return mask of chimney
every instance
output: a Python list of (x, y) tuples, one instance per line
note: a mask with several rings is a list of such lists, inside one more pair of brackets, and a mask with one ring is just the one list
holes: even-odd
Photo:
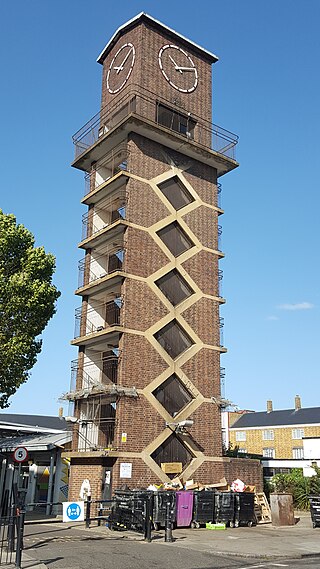
[(300, 408), (301, 410), (301, 399), (299, 395), (296, 395), (295, 398), (295, 411), (299, 410)]
[(267, 413), (269, 413), (273, 411), (273, 404), (272, 400), (267, 400)]

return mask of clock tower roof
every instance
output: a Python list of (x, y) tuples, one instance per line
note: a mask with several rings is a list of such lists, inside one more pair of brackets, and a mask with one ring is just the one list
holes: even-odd
[(124, 33), (142, 23), (148, 24), (150, 26), (165, 33), (170, 38), (174, 40), (178, 40), (187, 47), (191, 48), (205, 58), (211, 63), (218, 61), (218, 57), (185, 37), (144, 12), (142, 12), (137, 15), (118, 28), (103, 50), (97, 58), (97, 63), (103, 64), (105, 58), (115, 44)]

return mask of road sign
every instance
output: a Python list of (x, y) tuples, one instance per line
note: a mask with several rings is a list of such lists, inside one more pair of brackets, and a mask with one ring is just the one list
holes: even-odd
[(28, 458), (28, 452), (26, 448), (24, 447), (18, 447), (14, 450), (13, 455), (13, 457), (14, 461), (20, 463), (25, 462)]
[(78, 521), (84, 521), (84, 503), (85, 502), (82, 501), (78, 502), (63, 502), (63, 522)]

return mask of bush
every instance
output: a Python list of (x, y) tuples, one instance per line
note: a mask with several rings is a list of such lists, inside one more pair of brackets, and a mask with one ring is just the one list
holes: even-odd
[(290, 474), (283, 474), (281, 473), (274, 476), (271, 480), (271, 486), (274, 492), (280, 493), (283, 492), (292, 494), (293, 498), (294, 507), (303, 510), (307, 510), (310, 508), (309, 499), (309, 495), (320, 495), (320, 468), (313, 466), (316, 473), (313, 477), (303, 477), (303, 469), (293, 469)]

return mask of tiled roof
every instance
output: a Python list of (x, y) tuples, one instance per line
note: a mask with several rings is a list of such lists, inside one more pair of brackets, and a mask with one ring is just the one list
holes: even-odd
[(247, 428), (261, 427), (284, 426), (297, 425), (320, 424), (320, 407), (315, 407), (313, 408), (302, 408), (297, 410), (293, 409), (283, 410), (279, 410), (268, 412), (252, 412), (243, 414), (230, 428), (234, 429)]
[(68, 429), (68, 425), (64, 419), (57, 416), (48, 416), (36, 415), (22, 414), (0, 413), (0, 430), (2, 426), (8, 428), (12, 427), (12, 430), (19, 430), (19, 427), (23, 427), (25, 431), (29, 426), (31, 431), (36, 431), (38, 427), (43, 431), (47, 429), (50, 431), (54, 430), (57, 431), (64, 431)]

